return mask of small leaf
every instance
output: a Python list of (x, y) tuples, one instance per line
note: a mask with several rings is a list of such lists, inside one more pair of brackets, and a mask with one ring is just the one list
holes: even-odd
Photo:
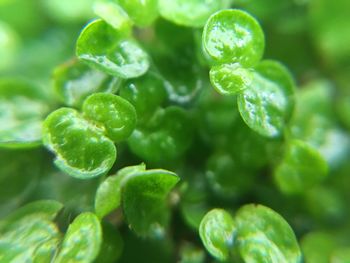
[(179, 179), (177, 175), (169, 171), (157, 169), (158, 170), (150, 170), (133, 174), (127, 179), (122, 188), (122, 205), (123, 211), (130, 228), (134, 230), (139, 236), (146, 236), (150, 235), (161, 236), (163, 235), (164, 228), (167, 224), (169, 219), (169, 209), (166, 205), (166, 198), (171, 189), (175, 186)]
[(204, 27), (202, 39), (204, 51), (217, 63), (239, 63), (244, 67), (250, 67), (255, 65), (259, 62), (263, 55), (265, 42), (264, 38), (264, 34), (259, 24), (252, 16), (245, 12), (240, 10), (221, 10), (210, 16)]
[(49, 110), (49, 106), (47, 103), (47, 99), (43, 92), (37, 87), (25, 81), (14, 79), (0, 79), (0, 123), (1, 127), (0, 132), (0, 147), (13, 148), (21, 148), (34, 147), (41, 144), (41, 127), (43, 119)]
[(142, 127), (136, 128), (132, 135), (128, 138), (128, 144), (132, 152), (144, 159), (153, 162), (162, 162), (176, 159), (183, 155), (184, 153), (189, 147), (192, 142), (193, 130), (190, 116), (181, 108), (173, 106), (174, 107), (169, 107), (164, 110), (160, 109), (156, 112), (146, 127)]
[(156, 0), (115, 0), (118, 4), (122, 6), (124, 9), (129, 15), (133, 21), (137, 26), (143, 27), (151, 25), (158, 16), (158, 1)]
[(233, 64), (222, 64), (212, 67), (210, 71), (210, 79), (211, 83), (216, 90), (218, 92), (223, 95), (233, 95), (251, 86), (252, 81), (253, 77), (253, 73), (248, 69), (242, 67), (237, 63)]
[(85, 117), (91, 121), (96, 122), (98, 126), (102, 126), (105, 134), (108, 138), (115, 142), (118, 142), (127, 138), (130, 136), (136, 125), (136, 112), (134, 107), (126, 100), (119, 96), (111, 94), (103, 93), (96, 93), (91, 95), (84, 101), (83, 108), (84, 117)]
[(285, 193), (301, 193), (320, 182), (326, 177), (328, 169), (327, 164), (318, 151), (304, 142), (297, 140), (293, 140), (288, 143), (284, 157), (282, 161), (275, 170), (274, 175), (277, 184), (281, 191)]
[(76, 53), (79, 59), (85, 62), (95, 68), (103, 71), (108, 74), (126, 79), (138, 77), (146, 73), (149, 67), (149, 59), (147, 54), (139, 46), (134, 40), (124, 38), (121, 33), (117, 31), (102, 20), (95, 20), (86, 26), (80, 35), (77, 41)]
[(95, 2), (94, 6), (93, 7), (94, 12), (99, 16), (106, 22), (119, 32), (121, 32), (125, 34), (125, 36), (129, 36), (131, 34), (132, 26), (132, 22), (129, 17), (128, 15), (119, 5), (112, 2)]
[(155, 112), (162, 104), (166, 100), (167, 94), (164, 85), (164, 81), (156, 74), (152, 72), (148, 72), (147, 74), (139, 78), (128, 80), (125, 85), (122, 86), (120, 92), (120, 96), (124, 98), (130, 102), (135, 107), (137, 114), (138, 122), (148, 122), (151, 117)]
[(145, 171), (145, 164), (139, 164), (141, 165), (126, 167), (122, 169), (115, 175), (110, 176), (100, 184), (97, 190), (95, 200), (95, 209), (97, 216), (101, 219), (108, 214), (119, 207), (121, 199), (121, 188), (123, 180), (128, 176), (134, 173)]
[(69, 106), (73, 106), (80, 107), (87, 96), (93, 93), (98, 92), (103, 92), (112, 93), (116, 92), (120, 83), (120, 79), (111, 77), (102, 72), (92, 69), (87, 65), (77, 61), (71, 61), (61, 65), (54, 70), (54, 85), (55, 91), (61, 101), (65, 104)]
[(237, 234), (237, 245), (241, 256), (245, 262), (268, 262), (291, 263), (298, 263), (302, 262), (302, 256), (295, 236), (290, 226), (280, 215), (269, 208), (261, 205), (245, 205), (239, 209), (234, 219), (236, 223), (238, 231)]
[(8, 258), (13, 258), (11, 262), (26, 262), (29, 260), (34, 260), (34, 262), (40, 262), (39, 260), (44, 258), (50, 262), (55, 252), (60, 241), (61, 236), (56, 226), (52, 222), (37, 215), (28, 215), (16, 221), (1, 234), (0, 241), (0, 247), (10, 245), (17, 248), (15, 251), (11, 250), (6, 250), (0, 257), (0, 261), (3, 262), (1, 257)]
[(97, 217), (92, 213), (87, 212), (81, 214), (77, 217), (74, 220), (70, 225), (66, 233), (59, 252), (54, 262), (57, 263), (64, 263), (69, 262), (73, 263), (84, 262), (93, 262), (99, 253), (102, 241), (102, 232), (100, 223)]
[(333, 235), (328, 233), (320, 232), (311, 232), (302, 238), (301, 245), (305, 260), (305, 262), (314, 263), (326, 263), (333, 262), (330, 259), (331, 254), (337, 246), (337, 242), (335, 240)]
[(174, 0), (170, 1), (164, 0), (159, 0), (159, 10), (161, 15), (166, 19), (176, 24), (184, 26), (197, 27), (202, 27), (211, 14), (221, 9), (228, 8), (231, 2), (230, 0), (212, 0), (208, 1), (196, 0)]
[(286, 123), (290, 118), (294, 105), (294, 86), (292, 78), (286, 68), (280, 64), (274, 61), (262, 61), (255, 69), (251, 85), (240, 93), (237, 98), (239, 111), (243, 119), (249, 127), (261, 135), (268, 137), (276, 137), (281, 135)]
[(39, 217), (46, 220), (53, 220), (57, 215), (59, 211), (63, 208), (62, 204), (56, 201), (52, 200), (42, 200), (38, 201), (32, 202), (16, 210), (6, 217), (0, 221), (0, 231), (4, 231), (9, 228), (18, 221), (28, 216), (34, 216)]
[(234, 241), (237, 230), (234, 221), (229, 213), (224, 210), (220, 209), (213, 209), (205, 215), (200, 224), (199, 231), (200, 236), (203, 243), (205, 247), (209, 252), (213, 256), (221, 261), (227, 260), (229, 258), (230, 252), (234, 244), (235, 240)]
[(63, 171), (74, 177), (82, 179), (87, 179), (107, 173), (112, 166), (116, 158), (116, 149), (112, 141), (103, 135), (101, 130), (87, 121), (75, 110), (67, 108), (61, 108), (51, 113), (45, 120), (43, 132), (44, 145), (56, 154), (55, 164)]

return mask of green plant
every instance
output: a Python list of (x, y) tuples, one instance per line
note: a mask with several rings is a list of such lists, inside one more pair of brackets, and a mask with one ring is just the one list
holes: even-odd
[(0, 263), (20, 262), (53, 263), (173, 262), (190, 263), (219, 262), (313, 263), (350, 261), (349, 187), (350, 113), (348, 85), (350, 81), (349, 1), (231, 0), (202, 1), (198, 0), (92, 0), (76, 1), (60, 0), (40, 1), (0, 0)]

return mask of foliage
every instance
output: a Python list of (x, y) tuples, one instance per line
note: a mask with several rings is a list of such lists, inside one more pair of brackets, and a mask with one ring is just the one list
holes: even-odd
[(72, 263), (157, 262), (202, 263), (206, 262), (295, 263), (350, 262), (350, 176), (350, 141), (349, 137), (350, 119), (350, 38), (349, 1), (252, 0), (26, 0), (0, 0), (0, 263), (30, 262), (37, 263)]

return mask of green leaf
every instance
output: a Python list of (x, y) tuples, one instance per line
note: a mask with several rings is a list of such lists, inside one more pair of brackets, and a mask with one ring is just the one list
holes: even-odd
[(267, 207), (260, 205), (255, 205), (245, 205), (239, 209), (234, 219), (238, 230), (237, 235), (237, 244), (239, 252), (245, 262), (269, 262), (292, 263), (297, 263), (302, 262), (302, 256), (295, 236), (290, 226), (278, 213)]
[(164, 170), (157, 169), (139, 172), (133, 174), (127, 179), (122, 188), (122, 205), (123, 211), (130, 228), (136, 232), (139, 236), (163, 236), (164, 232), (164, 228), (167, 224), (169, 219), (169, 209), (166, 204), (166, 197), (179, 180), (179, 177), (174, 173)]
[(330, 259), (331, 254), (337, 246), (337, 245), (332, 234), (321, 232), (312, 232), (303, 237), (301, 241), (301, 245), (305, 260), (305, 262), (312, 263), (327, 263), (331, 262)]
[(284, 129), (286, 122), (290, 119), (292, 111), (294, 107), (294, 86), (292, 78), (287, 69), (278, 62), (266, 60), (260, 63), (255, 69), (251, 85), (240, 93), (237, 98), (239, 111), (243, 119), (249, 127), (261, 135), (268, 137), (276, 137), (281, 135)]
[(223, 95), (233, 95), (251, 86), (252, 81), (253, 77), (253, 73), (248, 69), (242, 67), (237, 62), (233, 64), (222, 64), (212, 67), (210, 71), (210, 79), (211, 83), (216, 90), (218, 92)]
[(139, 46), (134, 40), (124, 38), (122, 33), (117, 31), (102, 20), (95, 20), (87, 25), (81, 33), (77, 41), (76, 52), (78, 58), (93, 67), (113, 76), (127, 79), (142, 76), (148, 69), (150, 65), (148, 55)]
[(95, 123), (98, 127), (103, 127), (103, 131), (106, 136), (114, 142), (118, 142), (127, 138), (130, 136), (136, 125), (136, 112), (134, 107), (126, 100), (119, 96), (111, 94), (103, 93), (96, 93), (89, 96), (84, 102), (82, 110), (85, 118)]
[(332, 254), (330, 261), (330, 262), (339, 263), (343, 263), (350, 262), (350, 248), (348, 247), (344, 247), (346, 248), (339, 248), (335, 250)]
[(119, 32), (121, 32), (127, 36), (131, 35), (132, 26), (132, 22), (129, 17), (128, 15), (119, 5), (112, 2), (103, 2), (99, 1), (101, 2), (95, 2), (95, 3), (93, 7), (95, 14), (99, 16), (106, 22)]
[(123, 241), (121, 236), (117, 229), (111, 224), (107, 223), (103, 223), (102, 225), (103, 235), (103, 242), (100, 250), (99, 255), (95, 261), (95, 262), (102, 263), (115, 263), (120, 257), (122, 253), (123, 249)]
[(129, 15), (133, 21), (137, 26), (143, 27), (151, 25), (158, 16), (158, 1), (156, 0), (115, 0), (118, 4), (122, 6), (124, 9)]
[(212, 0), (208, 1), (194, 0), (174, 0), (170, 1), (164, 0), (159, 0), (159, 10), (161, 15), (166, 19), (176, 24), (184, 26), (195, 27), (203, 27), (206, 21), (211, 14), (221, 9), (229, 7), (231, 0)]
[(282, 192), (291, 194), (296, 193), (301, 193), (322, 181), (326, 177), (328, 169), (327, 164), (321, 155), (314, 148), (303, 142), (298, 140), (293, 140), (288, 142), (283, 159), (280, 164), (276, 168), (274, 173), (275, 181)]
[(37, 146), (41, 144), (41, 128), (42, 122), (49, 109), (46, 96), (40, 88), (29, 83), (28, 82), (16, 79), (0, 79), (0, 123), (1, 127), (0, 132), (0, 147), (11, 148), (24, 148)]
[(204, 27), (202, 39), (204, 51), (217, 63), (239, 63), (245, 67), (250, 67), (255, 65), (259, 62), (263, 55), (265, 43), (264, 34), (259, 24), (252, 16), (245, 12), (240, 10), (221, 10), (210, 16)]
[(4, 231), (9, 228), (10, 228), (18, 221), (26, 217), (33, 217), (33, 216), (47, 220), (52, 220), (56, 217), (58, 213), (63, 207), (62, 203), (52, 200), (42, 200), (38, 201), (32, 202), (16, 210), (10, 214), (0, 221), (0, 231)]
[(119, 172), (115, 175), (110, 176), (100, 184), (97, 190), (95, 200), (95, 211), (97, 216), (102, 219), (103, 217), (107, 215), (111, 212), (119, 207), (121, 200), (121, 188), (123, 180), (127, 177), (134, 173), (141, 172), (145, 171), (146, 168), (144, 164), (139, 165), (126, 167), (118, 171)]
[(138, 122), (148, 122), (151, 117), (155, 112), (162, 104), (166, 100), (167, 94), (164, 86), (164, 82), (156, 73), (152, 72), (148, 72), (147, 74), (139, 78), (128, 80), (125, 85), (122, 86), (120, 92), (120, 96), (124, 98), (130, 102), (135, 107), (137, 114), (138, 118)]
[(234, 244), (237, 229), (236, 228), (235, 223), (230, 214), (224, 210), (220, 209), (213, 209), (205, 215), (200, 224), (199, 229), (199, 233), (202, 241), (205, 247), (209, 252), (213, 256), (221, 261), (227, 260), (229, 258), (230, 252)]
[(164, 110), (160, 109), (156, 112), (148, 124), (144, 127), (136, 128), (132, 135), (129, 137), (128, 142), (130, 148), (132, 152), (144, 159), (153, 162), (160, 162), (173, 160), (182, 156), (189, 147), (191, 143), (193, 134), (193, 130), (190, 116), (181, 108), (173, 106), (175, 107), (169, 107)]
[(5, 248), (10, 245), (17, 248), (14, 250), (5, 250), (3, 255), (0, 256), (0, 262), (6, 262), (1, 260), (1, 257), (8, 258), (12, 258), (13, 262), (26, 262), (29, 260), (34, 260), (34, 262), (46, 262), (40, 259), (46, 259), (50, 262), (56, 250), (61, 238), (60, 234), (56, 226), (52, 222), (37, 215), (30, 215), (19, 219), (15, 222), (3, 232), (0, 238), (0, 247), (6, 246)]
[(82, 179), (87, 179), (107, 173), (112, 166), (116, 158), (116, 149), (112, 141), (103, 135), (101, 129), (93, 125), (87, 121), (75, 110), (67, 108), (61, 108), (51, 113), (45, 120), (43, 132), (44, 145), (49, 149), (56, 154), (55, 164), (63, 171), (74, 177)]
[(55, 91), (59, 98), (65, 105), (72, 106), (80, 107), (86, 97), (96, 92), (101, 92), (112, 93), (116, 92), (118, 88), (120, 83), (120, 79), (111, 77), (100, 71), (92, 69), (85, 64), (75, 60), (74, 60), (61, 65), (55, 69), (53, 74), (54, 82), (54, 87)]
[(65, 262), (77, 263), (79, 262), (84, 263), (93, 262), (99, 253), (102, 242), (102, 231), (100, 223), (96, 215), (89, 212), (85, 212), (76, 217), (69, 227), (66, 233), (59, 252), (54, 262), (57, 263), (67, 263)]

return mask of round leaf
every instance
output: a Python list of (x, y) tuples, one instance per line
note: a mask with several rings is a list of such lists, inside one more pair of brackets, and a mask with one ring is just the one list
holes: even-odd
[(200, 0), (174, 0), (170, 1), (166, 0), (159, 0), (159, 10), (161, 15), (166, 19), (176, 24), (185, 26), (196, 27), (202, 27), (211, 14), (221, 9), (228, 7), (231, 1), (229, 0), (208, 0), (204, 1)]
[(136, 125), (136, 112), (134, 107), (126, 100), (116, 95), (103, 93), (98, 93), (90, 95), (84, 102), (83, 107), (83, 112), (85, 117), (90, 120), (94, 122), (98, 123), (99, 126), (103, 126), (105, 135), (113, 141), (117, 142), (125, 139), (129, 137), (134, 129)]
[(204, 51), (217, 63), (239, 63), (245, 67), (249, 67), (253, 66), (259, 62), (263, 55), (265, 42), (263, 32), (259, 24), (252, 16), (245, 12), (240, 10), (221, 10), (212, 15), (205, 24), (202, 38)]
[(315, 185), (321, 181), (326, 177), (328, 169), (326, 162), (317, 150), (302, 141), (297, 140), (293, 140), (288, 143), (284, 157), (281, 163), (276, 168), (274, 175), (276, 182), (281, 191), (285, 193), (301, 193)]
[(277, 62), (271, 61), (262, 61), (255, 69), (251, 85), (240, 93), (237, 98), (239, 111), (243, 119), (250, 128), (263, 136), (270, 137), (276, 137), (281, 135), (285, 126), (291, 115), (294, 105), (294, 87), (292, 79), (287, 69)]
[(200, 224), (199, 231), (200, 236), (203, 243), (205, 247), (209, 252), (213, 256), (218, 259), (222, 261), (227, 260), (229, 257), (230, 251), (234, 245), (234, 241), (236, 232), (236, 227), (231, 215), (224, 210), (220, 209), (213, 209), (205, 215)]
[(253, 73), (248, 69), (242, 67), (237, 63), (233, 64), (223, 64), (212, 67), (210, 71), (210, 79), (211, 83), (216, 90), (218, 92), (223, 95), (233, 95), (247, 88), (251, 85), (253, 77)]
[(61, 248), (55, 260), (55, 263), (64, 263), (68, 262), (75, 263), (82, 263), (93, 262), (99, 253), (102, 242), (102, 231), (100, 223), (97, 217), (92, 213), (87, 212), (79, 215), (72, 223), (69, 227), (62, 243)]
[(103, 71), (108, 74), (126, 79), (138, 77), (144, 74), (149, 69), (149, 59), (147, 54), (139, 46), (134, 40), (126, 39), (117, 31), (102, 20), (95, 20), (86, 26), (80, 35), (77, 41), (76, 53), (79, 59), (96, 68)]
[(170, 107), (165, 110), (161, 109), (155, 113), (147, 127), (140, 127), (135, 130), (128, 140), (129, 147), (131, 148), (132, 152), (141, 157), (152, 162), (160, 162), (172, 160), (181, 157), (191, 144), (193, 132), (191, 120), (188, 115), (183, 109), (176, 107)]
[(241, 256), (245, 262), (268, 262), (291, 263), (297, 263), (302, 262), (302, 256), (295, 236), (290, 226), (280, 215), (269, 208), (261, 205), (245, 205), (239, 209), (235, 217), (235, 221), (238, 229), (237, 236), (237, 244)]
[(0, 123), (1, 127), (0, 132), (0, 147), (23, 148), (36, 146), (41, 144), (41, 127), (43, 119), (49, 110), (49, 106), (47, 103), (47, 98), (39, 88), (24, 81), (13, 79), (0, 79)]
[(137, 234), (142, 236), (153, 235), (163, 235), (164, 230), (163, 228), (167, 225), (169, 218), (169, 209), (166, 205), (166, 198), (170, 191), (176, 184), (179, 180), (179, 177), (174, 173), (164, 170), (150, 170), (143, 172), (139, 172), (132, 175), (126, 180), (122, 188), (122, 205), (123, 211), (130, 228), (134, 230)]
[(107, 173), (112, 166), (116, 158), (116, 149), (112, 141), (105, 137), (100, 130), (81, 117), (79, 113), (75, 110), (67, 108), (62, 108), (55, 111), (48, 116), (44, 123), (43, 133), (45, 146), (56, 154), (55, 164), (63, 171), (74, 177), (83, 179), (87, 179)]

